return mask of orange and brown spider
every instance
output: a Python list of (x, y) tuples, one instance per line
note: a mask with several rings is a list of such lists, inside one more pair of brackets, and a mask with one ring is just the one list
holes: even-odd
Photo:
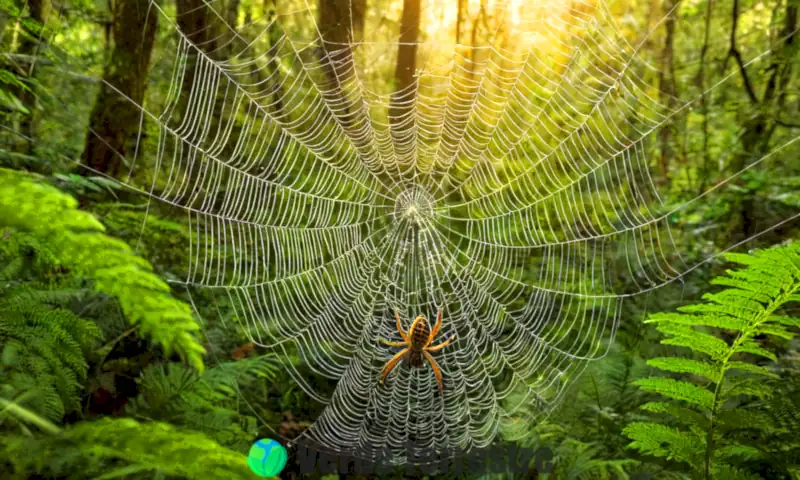
[(385, 366), (380, 376), (379, 383), (383, 385), (387, 376), (398, 363), (405, 358), (412, 367), (420, 368), (424, 365), (423, 358), (427, 359), (435, 373), (440, 393), (443, 389), (441, 369), (429, 352), (433, 352), (441, 350), (453, 340), (452, 336), (441, 344), (434, 346), (430, 346), (441, 328), (442, 320), (442, 312), (437, 313), (437, 320), (432, 331), (423, 315), (418, 316), (412, 324), (407, 333), (403, 330), (399, 314), (396, 311), (397, 329), (403, 340), (399, 342), (392, 342), (381, 339), (381, 342), (388, 346), (405, 348), (396, 354)]

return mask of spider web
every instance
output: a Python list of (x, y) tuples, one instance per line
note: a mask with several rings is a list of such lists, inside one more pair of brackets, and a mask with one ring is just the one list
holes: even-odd
[[(193, 42), (198, 32), (179, 28), (181, 18), (150, 2), (150, 11), (172, 35), (160, 42), (153, 70), (171, 73), (167, 98), (148, 97), (140, 109), (149, 135), (138, 142), (125, 183), (186, 213), (192, 232), (186, 278), (175, 283), (225, 291), (252, 340), (278, 354), (299, 386), (326, 409), (301, 438), (326, 450), (394, 463), (415, 463), (491, 444), (501, 434), (513, 437), (515, 424), (538, 420), (554, 409), (588, 362), (602, 357), (613, 339), (624, 298), (647, 292), (674, 281), (698, 266), (685, 263), (674, 244), (670, 215), (692, 207), (704, 194), (682, 205), (667, 202), (650, 174), (653, 134), (695, 101), (658, 102), (658, 93), (641, 75), (651, 67), (638, 58), (638, 47), (627, 42), (604, 2), (540, 2), (522, 9), (517, 2), (490, 7), (514, 16), (484, 44), (468, 46), (423, 41), (415, 44), (418, 62), (413, 84), (396, 92), (384, 91), (400, 45), (399, 41), (323, 42), (314, 6), (306, 3), (231, 25), (217, 0), (205, 4), (217, 29), (202, 42)], [(393, 312), (398, 311), (407, 330), (413, 317), (443, 312), (444, 322), (436, 343), (452, 337), (453, 343), (433, 355), (443, 371), (444, 389), (440, 395), (432, 369), (396, 368), (383, 389), (377, 383), (380, 370), (398, 349), (381, 345), (379, 339), (399, 340)], [(437, 7), (423, 2), (423, 19)], [(621, 290), (622, 278), (636, 288)]]

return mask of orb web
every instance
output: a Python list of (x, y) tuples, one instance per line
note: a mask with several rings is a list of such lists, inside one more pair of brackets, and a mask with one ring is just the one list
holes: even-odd
[[(326, 409), (300, 438), (327, 450), (395, 463), (414, 463), (490, 445), (500, 434), (513, 439), (515, 424), (532, 422), (553, 410), (589, 361), (602, 358), (615, 333), (624, 298), (659, 288), (697, 267), (683, 262), (668, 218), (704, 196), (679, 205), (665, 201), (651, 175), (653, 134), (693, 103), (675, 98), (665, 106), (643, 75), (650, 67), (639, 58), (638, 45), (629, 44), (603, 1), (490, 3), (492, 9), (512, 16), (483, 43), (468, 45), (423, 41), (413, 43), (416, 67), (410, 86), (389, 90), (397, 51), (407, 46), (396, 32), (391, 41), (363, 39), (337, 43), (322, 38), (315, 6), (304, 2), (231, 21), (216, 0), (202, 3), (215, 27), (213, 38), (200, 43), (178, 15), (151, 1), (149, 10), (170, 33), (161, 43), (152, 69), (171, 73), (167, 98), (149, 95), (140, 109), (149, 134), (139, 139), (125, 183), (156, 200), (184, 211), (192, 231), (186, 277), (174, 283), (224, 291), (252, 341), (279, 356), (298, 385)], [(397, 349), (380, 344), (380, 339), (401, 340), (394, 323), (397, 311), (406, 329), (418, 314), (432, 320), (441, 311), (445, 320), (435, 343), (453, 337), (453, 343), (434, 355), (443, 372), (444, 388), (440, 395), (432, 369), (397, 368), (381, 389), (378, 374)], [(423, 32), (440, 7), (438, 3), (422, 2)], [(621, 290), (621, 277), (636, 287)]]

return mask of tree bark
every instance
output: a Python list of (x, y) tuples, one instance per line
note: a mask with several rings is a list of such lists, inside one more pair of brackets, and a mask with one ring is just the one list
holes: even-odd
[[(661, 69), (659, 75), (659, 84), (662, 103), (669, 109), (673, 109), (676, 92), (674, 73), (674, 35), (676, 23), (676, 15), (674, 11), (680, 0), (669, 0), (665, 6), (666, 12), (673, 11), (665, 21), (666, 34), (661, 56)], [(669, 162), (674, 154), (671, 143), (673, 125), (667, 124), (660, 129), (660, 137), (661, 149), (659, 162), (662, 179), (665, 184), (669, 184)]]
[(702, 165), (700, 171), (700, 181), (698, 194), (702, 194), (705, 190), (710, 167), (708, 120), (708, 103), (706, 91), (705, 71), (706, 65), (705, 65), (710, 39), (710, 23), (713, 10), (713, 4), (714, 0), (707, 0), (707, 4), (704, 33), (704, 39), (700, 54), (699, 68), (696, 80), (697, 87), (701, 95), (700, 101), (703, 118), (702, 125), (703, 140), (702, 155)]
[(110, 59), (104, 71), (102, 84), (90, 118), (90, 130), (87, 136), (83, 157), (86, 166), (91, 169), (84, 170), (84, 174), (93, 175), (92, 170), (116, 177), (122, 165), (122, 157), (129, 153), (129, 147), (139, 129), (142, 113), (139, 107), (143, 103), (157, 25), (157, 13), (150, 10), (148, 0), (121, 0), (114, 6), (112, 33), (114, 44)]
[[(734, 0), (732, 11), (732, 26), (728, 59), (733, 57), (739, 67), (744, 87), (751, 104), (753, 112), (744, 123), (741, 139), (742, 149), (734, 157), (731, 163), (731, 170), (735, 173), (740, 172), (752, 162), (760, 158), (767, 152), (771, 138), (776, 128), (781, 126), (780, 116), (783, 109), (792, 68), (792, 57), (795, 53), (794, 45), (798, 23), (798, 5), (791, 1), (786, 7), (783, 30), (778, 34), (784, 46), (773, 49), (771, 66), (764, 71), (771, 71), (762, 98), (759, 99), (746, 70), (743, 66), (743, 60), (737, 46), (736, 35), (739, 17), (739, 0)], [(759, 231), (756, 197), (754, 193), (746, 192), (738, 205), (739, 217), (734, 223), (734, 235), (743, 239), (749, 238)], [(743, 182), (740, 175), (738, 182)]]
[[(177, 23), (180, 30), (193, 45), (197, 46), (199, 50), (211, 58), (216, 59), (218, 48), (216, 30), (210, 18), (213, 14), (203, 0), (177, 0)], [(198, 53), (190, 49), (182, 84), (182, 102), (180, 111), (184, 111), (186, 101), (189, 97), (194, 80), (197, 63)]]
[[(253, 70), (254, 81), (259, 85), (257, 90), (268, 89), (272, 98), (272, 111), (279, 116), (283, 116), (283, 98), (284, 94), (280, 71), (280, 63), (278, 58), (279, 52), (275, 51), (273, 55), (266, 58), (266, 64), (263, 68), (259, 66)], [(272, 22), (267, 29), (267, 41), (266, 50), (269, 51), (280, 41), (281, 33), (279, 27), (274, 21), (276, 17), (276, 0), (264, 0), (264, 8), (268, 22)], [(256, 51), (256, 55), (260, 55), (262, 52)]]
[[(363, 34), (366, 0), (319, 0), (318, 26), (322, 40), (320, 51), (321, 56), (328, 56), (327, 61), (322, 61), (327, 83), (325, 89), (343, 97), (344, 93), (341, 88), (342, 78), (352, 58), (352, 43), (361, 40)], [(350, 121), (350, 115), (346, 108), (345, 114), (340, 117), (347, 125)]]
[(394, 128), (402, 128), (407, 121), (406, 117), (413, 109), (413, 92), (402, 92), (415, 83), (417, 43), (419, 37), (420, 15), (420, 0), (404, 0), (396, 65), (394, 78), (395, 82), (395, 93), (393, 94), (389, 111), (390, 122)]
[(467, 0), (457, 0), (457, 6), (456, 29), (455, 40), (457, 45), (461, 45), (461, 38), (462, 30), (461, 32), (462, 24), (465, 20), (464, 18), (466, 14), (467, 4)]
[(29, 19), (35, 21), (35, 26), (31, 27), (23, 22), (21, 27), (26, 30), (26, 34), (20, 36), (20, 42), (17, 53), (22, 56), (18, 73), (22, 81), (26, 83), (30, 90), (19, 88), (13, 89), (13, 93), (28, 111), (20, 116), (18, 128), (21, 141), (17, 144), (18, 152), (29, 153), (32, 146), (31, 142), (35, 135), (38, 98), (35, 91), (36, 87), (32, 80), (35, 74), (36, 58), (41, 46), (42, 38), (41, 34), (47, 19), (51, 6), (50, 0), (28, 0)]

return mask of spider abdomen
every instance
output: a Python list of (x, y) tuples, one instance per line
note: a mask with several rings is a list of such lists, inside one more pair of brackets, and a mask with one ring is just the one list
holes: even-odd
[(420, 353), (421, 358), (421, 352), (428, 342), (430, 333), (430, 329), (427, 323), (423, 318), (415, 324), (413, 329), (410, 333), (409, 337), (410, 349), (414, 352)]
[(408, 364), (412, 367), (416, 368), (420, 368), (424, 366), (424, 357), (421, 351), (409, 351), (407, 358)]

